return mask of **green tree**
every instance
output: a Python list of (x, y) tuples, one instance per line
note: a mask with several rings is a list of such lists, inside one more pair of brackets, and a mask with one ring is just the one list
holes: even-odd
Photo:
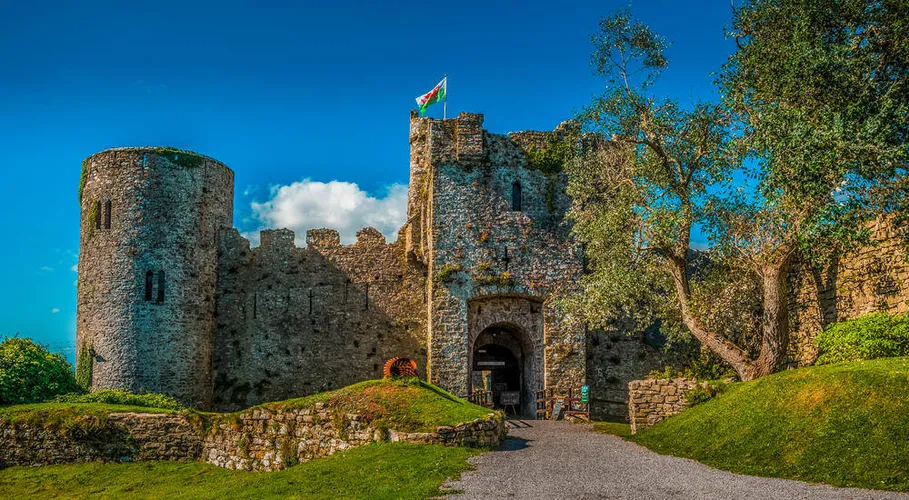
[[(641, 22), (633, 20), (626, 11), (604, 18), (594, 39), (593, 66), (607, 81), (607, 89), (584, 113), (585, 124), (613, 140), (569, 163), (569, 190), (574, 202), (571, 214), (576, 235), (583, 242), (593, 272), (584, 279), (586, 293), (574, 301), (592, 323), (631, 318), (641, 326), (658, 317), (667, 331), (683, 328), (735, 370), (745, 381), (761, 374), (746, 341), (751, 334), (747, 320), (740, 325), (724, 324), (722, 311), (731, 308), (749, 318), (749, 302), (737, 300), (742, 294), (753, 293), (753, 275), (722, 266), (714, 266), (710, 272), (698, 273), (692, 266), (695, 253), (691, 248), (691, 231), (697, 224), (708, 224), (711, 190), (726, 183), (740, 160), (734, 146), (734, 116), (723, 104), (699, 103), (687, 110), (674, 101), (650, 96), (650, 86), (668, 62), (664, 55), (665, 41)], [(729, 299), (704, 300), (707, 295)]]
[[(710, 227), (716, 249), (754, 269), (763, 279), (764, 308), (763, 327), (777, 330), (777, 335), (763, 335), (763, 341), (785, 345), (788, 341), (785, 285), (789, 264), (798, 251), (812, 263), (823, 264), (832, 254), (847, 250), (867, 237), (864, 222), (884, 210), (902, 208), (893, 202), (894, 187), (905, 176), (909, 149), (909, 2), (853, 0), (752, 0), (735, 9), (733, 33), (739, 48), (725, 64), (720, 79), (725, 103), (739, 115), (744, 127), (737, 146), (751, 162), (744, 172), (756, 189), (753, 193), (734, 193), (711, 205)], [(759, 368), (763, 372), (774, 369), (778, 359), (767, 358)], [(775, 346), (767, 346), (761, 352), (772, 352)]]
[(11, 337), (0, 342), (0, 405), (17, 404), (38, 402), (50, 399), (57, 395), (82, 391), (76, 382), (71, 365), (60, 354), (52, 353), (45, 347), (27, 338)]

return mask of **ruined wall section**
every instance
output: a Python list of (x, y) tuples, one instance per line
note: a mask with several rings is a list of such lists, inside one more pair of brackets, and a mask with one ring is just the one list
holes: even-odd
[(233, 172), (221, 163), (201, 155), (164, 148), (118, 148), (96, 153), (83, 164), (85, 181), (81, 196), (81, 230), (77, 316), (77, 362), (91, 364), (92, 389), (112, 388), (167, 393), (185, 404), (202, 408), (210, 407), (211, 383), (211, 359), (215, 327), (215, 302), (218, 236), (221, 229), (232, 226)]
[[(542, 303), (543, 323), (544, 386), (560, 388), (576, 387), (584, 383), (585, 337), (580, 323), (555, 310), (554, 298), (573, 290), (582, 270), (580, 248), (570, 237), (570, 227), (564, 216), (570, 203), (565, 191), (565, 175), (557, 174), (554, 178), (527, 167), (524, 151), (512, 137), (490, 134), (482, 129), (482, 115), (462, 113), (454, 120), (424, 120), (429, 124), (425, 143), (411, 146), (428, 148), (430, 182), (427, 190), (428, 224), (423, 228), (430, 271), (430, 380), (463, 396), (468, 392), (469, 365), (468, 302), (482, 297), (505, 296), (530, 297)], [(521, 211), (512, 210), (512, 194), (515, 181), (521, 185)]]
[(403, 242), (387, 244), (383, 235), (372, 227), (359, 231), (356, 244), (342, 246), (337, 231), (325, 229), (307, 231), (307, 248), (295, 248), (293, 232), (288, 230), (263, 231), (260, 248), (250, 249), (249, 242), (235, 230), (225, 231), (220, 251), (217, 315), (217, 342), (214, 362), (215, 384), (214, 407), (223, 410), (235, 410), (263, 402), (303, 396), (382, 376), (383, 363), (390, 358), (398, 356), (416, 359), (421, 375), (425, 376), (426, 359), (425, 312), (425, 265), (405, 254)]
[(790, 319), (791, 325), (790, 354), (794, 364), (801, 366), (812, 364), (817, 356), (815, 337), (827, 325), (877, 311), (896, 313), (909, 312), (909, 263), (906, 244), (892, 220), (882, 219), (871, 224), (870, 244), (837, 258), (824, 269), (817, 269), (799, 260), (793, 265), (790, 275)]

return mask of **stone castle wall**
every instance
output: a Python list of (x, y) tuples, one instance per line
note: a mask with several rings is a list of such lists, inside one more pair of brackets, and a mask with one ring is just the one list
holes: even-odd
[[(212, 158), (157, 148), (122, 148), (103, 151), (85, 160), (85, 182), (81, 197), (81, 233), (78, 292), (77, 351), (80, 363), (91, 363), (94, 389), (111, 388), (166, 393), (191, 406), (209, 407), (211, 399), (211, 363), (215, 329), (215, 297), (219, 231), (232, 225), (233, 172)], [(146, 280), (150, 282), (150, 297), (146, 297)]]
[[(472, 302), (496, 299), (499, 307), (528, 312), (503, 317), (501, 323), (518, 332), (532, 351), (524, 356), (538, 361), (526, 382), (537, 385), (530, 391), (551, 387), (566, 389), (584, 384), (585, 340), (581, 324), (554, 310), (554, 298), (574, 289), (582, 270), (580, 248), (570, 237), (570, 224), (563, 218), (570, 202), (565, 192), (565, 174), (548, 174), (528, 168), (520, 136), (492, 135), (482, 129), (482, 116), (463, 113), (455, 119), (442, 121), (411, 116), (411, 172), (419, 172), (418, 195), (410, 200), (410, 222), (403, 232), (410, 235), (408, 247), (429, 265), (430, 336), (430, 380), (461, 395), (468, 394), (473, 344), (482, 331), (472, 331)], [(514, 183), (520, 183), (521, 209), (512, 210)], [(531, 318), (539, 314), (540, 321)]]
[(890, 219), (882, 219), (870, 225), (871, 237), (869, 244), (836, 259), (824, 269), (815, 269), (805, 263), (797, 262), (793, 265), (790, 275), (790, 301), (791, 341), (790, 350), (794, 363), (802, 366), (812, 364), (818, 355), (814, 337), (827, 325), (877, 311), (896, 313), (909, 312), (909, 263), (906, 244)]
[[(550, 387), (562, 392), (590, 383), (594, 401), (619, 401), (616, 392), (648, 366), (643, 357), (652, 354), (641, 342), (596, 343), (578, 320), (557, 309), (558, 298), (577, 292), (583, 268), (581, 247), (572, 239), (565, 215), (570, 206), (564, 173), (542, 171), (527, 163), (527, 149), (548, 147), (552, 140), (568, 137), (570, 123), (549, 132), (519, 132), (501, 136), (483, 130), (483, 115), (463, 113), (454, 119), (440, 120), (411, 116), (408, 219), (391, 245), (373, 228), (361, 230), (354, 245), (340, 245), (337, 231), (322, 229), (308, 231), (306, 248), (297, 248), (290, 230), (265, 231), (256, 250), (232, 226), (233, 173), (224, 165), (204, 156), (160, 148), (127, 148), (104, 151), (86, 160), (87, 180), (83, 197), (77, 349), (91, 352), (94, 386), (169, 393), (190, 406), (232, 411), (264, 402), (302, 396), (380, 376), (384, 360), (399, 356), (414, 359), (428, 380), (465, 397), (471, 390), (474, 350), (499, 334), (512, 336), (510, 348), (522, 362), (523, 413), (532, 414), (535, 391)], [(599, 363), (621, 351), (622, 360), (604, 371)], [(107, 200), (113, 204), (111, 228), (105, 222)], [(145, 300), (146, 275), (150, 272), (151, 296)], [(621, 413), (620, 403), (604, 403), (604, 408)], [(101, 225), (96, 228), (98, 203), (102, 208)], [(512, 206), (519, 189), (520, 208)], [(163, 283), (163, 301), (157, 297)]]
[(357, 243), (340, 246), (338, 233), (333, 230), (312, 230), (307, 233), (307, 248), (297, 248), (290, 230), (264, 231), (259, 248), (252, 249), (236, 230), (225, 231), (220, 249), (217, 314), (217, 339), (214, 364), (215, 382), (214, 407), (223, 410), (236, 410), (267, 401), (276, 401), (333, 389), (371, 378), (381, 378), (384, 361), (397, 356), (415, 359), (421, 374), (425, 377), (426, 355), (425, 330), (425, 265), (405, 255), (402, 242), (388, 244), (382, 234), (370, 227), (359, 231)]

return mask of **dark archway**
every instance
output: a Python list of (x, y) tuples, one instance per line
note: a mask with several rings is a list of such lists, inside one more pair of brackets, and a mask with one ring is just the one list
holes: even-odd
[[(533, 366), (532, 344), (522, 330), (513, 325), (501, 324), (488, 327), (481, 332), (472, 345), (472, 361), (471, 392), (480, 391), (491, 391), (494, 408), (503, 409), (503, 393), (518, 393), (520, 401), (514, 408), (516, 416), (533, 417), (535, 412), (535, 389)], [(508, 412), (513, 408), (507, 407)]]

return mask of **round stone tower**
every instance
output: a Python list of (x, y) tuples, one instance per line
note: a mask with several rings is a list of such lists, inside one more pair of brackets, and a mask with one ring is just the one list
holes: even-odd
[(196, 408), (210, 408), (212, 395), (212, 357), (215, 329), (215, 304), (219, 231), (232, 226), (233, 194), (233, 172), (223, 164), (205, 156), (169, 148), (115, 148), (95, 154), (84, 160), (80, 187), (81, 223), (77, 325), (77, 378), (95, 389), (111, 388), (164, 393)]

